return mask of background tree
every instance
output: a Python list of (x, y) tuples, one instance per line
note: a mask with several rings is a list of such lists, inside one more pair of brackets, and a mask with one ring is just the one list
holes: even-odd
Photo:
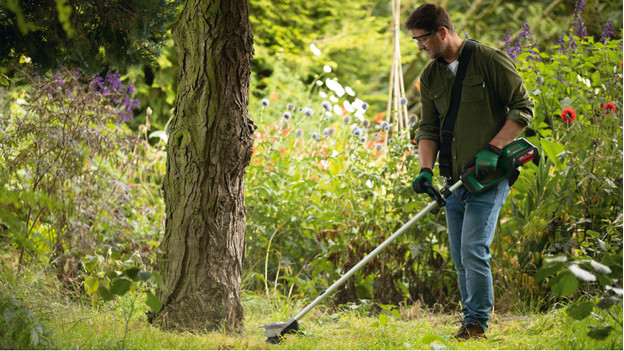
[(156, 318), (163, 326), (180, 330), (215, 329), (236, 330), (243, 325), (243, 309), (240, 291), (245, 243), (244, 170), (249, 163), (252, 153), (254, 124), (248, 116), (248, 105), (253, 47), (248, 0), (215, 0), (211, 1), (187, 0), (173, 34), (180, 70), (175, 116), (172, 122), (167, 155), (167, 175), (164, 181), (165, 200), (167, 221), (157, 269), (162, 273), (165, 287), (159, 296), (164, 307)]
[(33, 0), (0, 0), (0, 52), (4, 53), (0, 59), (0, 66), (18, 61), (22, 55), (30, 58), (39, 72), (63, 65), (79, 67), (87, 72), (97, 72), (106, 67), (110, 69), (123, 71), (129, 66), (151, 60), (160, 53), (160, 48), (168, 37), (167, 26), (175, 18), (178, 1), (166, 0), (57, 0), (53, 1)]

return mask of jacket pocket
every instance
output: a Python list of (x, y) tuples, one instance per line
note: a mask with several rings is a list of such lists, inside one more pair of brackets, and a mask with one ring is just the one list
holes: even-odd
[(463, 83), (462, 92), (462, 102), (478, 102), (484, 100), (485, 94), (486, 84), (483, 76), (471, 76), (465, 78)]
[(446, 91), (445, 86), (441, 86), (433, 89), (429, 92), (429, 96), (435, 105), (436, 109), (440, 116), (445, 116), (448, 110), (449, 106), (449, 98)]

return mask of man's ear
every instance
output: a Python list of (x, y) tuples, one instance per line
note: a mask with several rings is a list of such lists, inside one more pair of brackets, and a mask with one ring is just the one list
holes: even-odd
[(441, 39), (444, 40), (448, 34), (448, 29), (446, 27), (442, 26), (440, 26), (437, 31), (441, 33)]

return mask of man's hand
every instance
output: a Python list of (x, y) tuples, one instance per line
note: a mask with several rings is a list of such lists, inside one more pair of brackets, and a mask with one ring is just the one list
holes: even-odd
[(422, 184), (426, 182), (432, 184), (433, 180), (433, 174), (431, 168), (422, 168), (418, 176), (413, 180), (412, 185), (412, 189), (417, 193), (428, 193), (430, 189), (426, 187)]
[(475, 160), (475, 174), (477, 178), (481, 178), (493, 173), (496, 169), (499, 157), (503, 150), (499, 148), (490, 144), (488, 144), (484, 149), (477, 153)]

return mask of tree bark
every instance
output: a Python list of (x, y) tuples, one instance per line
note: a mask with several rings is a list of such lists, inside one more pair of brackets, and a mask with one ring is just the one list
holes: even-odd
[(253, 51), (253, 41), (249, 17), (249, 0), (187, 0), (173, 32), (175, 46), (180, 68), (175, 117), (172, 122), (167, 149), (167, 173), (163, 184), (166, 209), (165, 237), (161, 243), (157, 269), (163, 277), (164, 289), (157, 293), (164, 308), (152, 319), (165, 328), (183, 331), (207, 331), (221, 329), (232, 333), (243, 327), (243, 308), (241, 298), (241, 283), (245, 245), (244, 172), (250, 161), (255, 127), (248, 115), (249, 89)]

